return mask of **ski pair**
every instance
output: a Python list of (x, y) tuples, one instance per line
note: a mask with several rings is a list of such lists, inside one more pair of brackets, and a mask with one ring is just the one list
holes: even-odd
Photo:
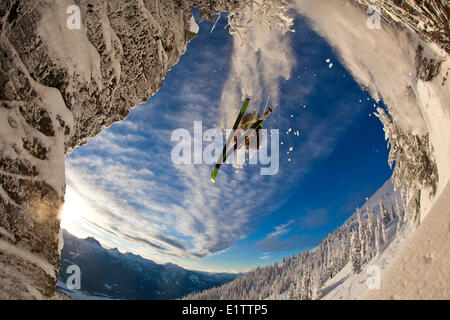
[(228, 138), (225, 144), (221, 156), (222, 160), (221, 162), (219, 158), (214, 167), (211, 176), (211, 181), (214, 183), (221, 165), (226, 162), (226, 159), (234, 152), (242, 146), (245, 142), (246, 138), (251, 130), (256, 130), (270, 114), (272, 111), (269, 107), (260, 118), (250, 127), (244, 133), (234, 144), (234, 148), (229, 148), (227, 153), (227, 146), (231, 146), (230, 142), (234, 139), (235, 134), (234, 134), (248, 106), (250, 100), (248, 97), (244, 102), (233, 126), (232, 133)]

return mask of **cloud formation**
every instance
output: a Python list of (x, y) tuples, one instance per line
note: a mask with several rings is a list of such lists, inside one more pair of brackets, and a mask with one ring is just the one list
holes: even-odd
[(259, 109), (264, 107), (267, 97), (271, 98), (270, 104), (272, 107), (277, 106), (279, 102), (280, 86), (280, 80), (284, 79), (288, 80), (295, 65), (296, 60), (291, 47), (289, 35), (285, 31), (278, 28), (270, 28), (265, 22), (261, 26), (249, 28), (246, 40), (244, 44), (236, 34), (233, 38), (233, 48), (230, 72), (221, 93), (219, 126), (222, 128), (230, 128), (233, 124), (236, 112), (239, 110), (241, 102), (249, 96), (252, 100), (250, 108)]

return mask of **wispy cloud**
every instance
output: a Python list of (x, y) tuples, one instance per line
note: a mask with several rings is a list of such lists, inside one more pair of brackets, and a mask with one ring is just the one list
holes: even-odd
[(294, 221), (295, 220), (290, 220), (290, 221), (286, 223), (281, 225), (275, 226), (274, 231), (273, 231), (268, 234), (267, 233), (266, 239), (276, 237), (278, 237), (285, 234), (289, 232), (288, 226), (289, 227)]
[(301, 232), (308, 229), (313, 229), (317, 227), (322, 226), (328, 222), (327, 217), (327, 211), (322, 209), (310, 210), (305, 214), (300, 213), (298, 218), (289, 220), (288, 222), (275, 226), (271, 232), (267, 234), (265, 238), (257, 242), (257, 247), (261, 250), (267, 251), (261, 254), (260, 259), (267, 259), (270, 257), (270, 253), (282, 250), (291, 249), (293, 250), (301, 248), (310, 247), (317, 244), (319, 240), (324, 236), (320, 233), (314, 234), (305, 234)]
[(291, 230), (289, 227), (294, 224), (295, 220), (291, 219), (286, 223), (278, 225), (274, 227), (273, 231), (267, 234), (266, 237), (258, 242), (257, 245), (261, 250), (267, 250), (261, 255), (260, 259), (266, 259), (270, 258), (270, 252), (278, 251), (292, 245), (297, 245), (296, 240), (292, 241), (292, 239), (287, 239), (283, 237), (289, 234)]
[(270, 252), (265, 252), (263, 253), (262, 253), (259, 259), (262, 260), (270, 259), (271, 257)]

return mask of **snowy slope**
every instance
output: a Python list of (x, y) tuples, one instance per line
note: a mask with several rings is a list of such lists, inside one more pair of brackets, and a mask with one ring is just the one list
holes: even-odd
[(393, 259), (404, 245), (406, 240), (411, 234), (411, 229), (409, 224), (404, 224), (398, 235), (395, 235), (394, 226), (392, 223), (389, 229), (389, 242), (384, 250), (380, 255), (376, 256), (362, 268), (361, 272), (356, 275), (352, 273), (350, 262), (336, 275), (325, 283), (322, 288), (323, 296), (321, 299), (326, 300), (352, 300), (357, 299), (363, 295), (368, 290), (367, 283), (368, 276), (371, 276), (370, 268), (374, 266), (378, 267), (380, 271), (383, 271)]
[(421, 225), (412, 235), (404, 245), (386, 269), (381, 275), (381, 290), (368, 290), (360, 297), (363, 299), (450, 299), (450, 210), (450, 184), (448, 184), (435, 204)]

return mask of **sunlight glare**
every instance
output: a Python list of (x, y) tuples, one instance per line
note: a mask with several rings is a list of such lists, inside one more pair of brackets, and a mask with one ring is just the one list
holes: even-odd
[(75, 222), (80, 222), (83, 215), (88, 211), (89, 211), (89, 207), (85, 200), (68, 185), (66, 189), (65, 202), (60, 216), (61, 220), (61, 227), (67, 229), (71, 227)]

